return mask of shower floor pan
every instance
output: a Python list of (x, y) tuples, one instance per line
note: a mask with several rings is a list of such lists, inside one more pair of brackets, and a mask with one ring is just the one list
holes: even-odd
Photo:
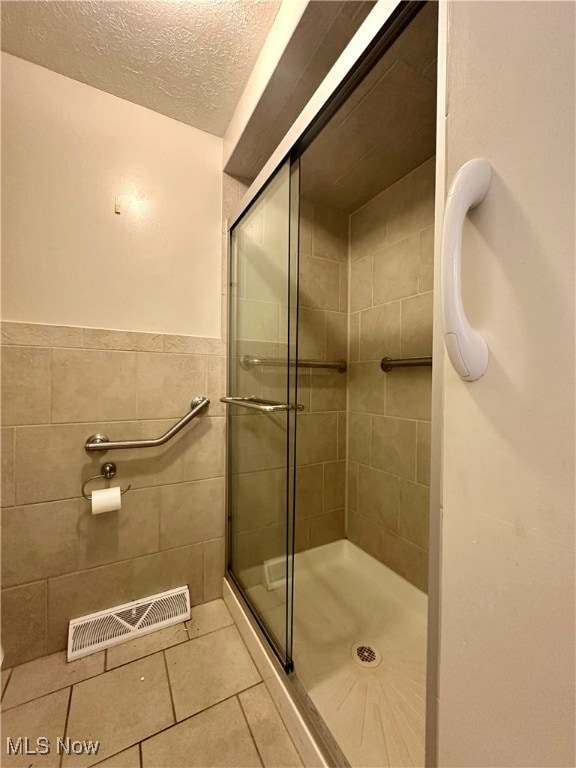
[[(295, 555), (294, 642), (293, 654), (296, 674), (352, 766), (364, 768), (384, 768), (388, 766), (424, 766), (424, 752), (427, 596), (346, 539)], [(280, 591), (267, 592), (265, 616), (271, 626), (281, 628), (285, 619), (283, 600)], [(261, 593), (265, 589), (259, 585), (248, 591)]]

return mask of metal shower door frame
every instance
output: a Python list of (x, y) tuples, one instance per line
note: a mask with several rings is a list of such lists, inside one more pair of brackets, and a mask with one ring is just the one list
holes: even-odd
[[(285, 504), (286, 518), (285, 555), (286, 601), (284, 653), (246, 595), (232, 568), (232, 542), (233, 530), (231, 509), (232, 469), (230, 457), (232, 422), (227, 413), (226, 422), (226, 490), (225, 499), (227, 519), (225, 563), (227, 576), (244, 602), (286, 673), (293, 672), (292, 641), (295, 512), (296, 434), (297, 426), (297, 390), (298, 368), (288, 363), (298, 358), (298, 296), (299, 274), (299, 234), (300, 164), (298, 159), (291, 161), (286, 157), (266, 182), (251, 199), (240, 215), (227, 229), (228, 305), (227, 331), (228, 335), (227, 371), (226, 376), (228, 394), (234, 387), (234, 371), (230, 365), (230, 341), (236, 338), (236, 317), (231, 308), (232, 301), (230, 291), (235, 273), (234, 268), (235, 258), (233, 240), (233, 230), (261, 196), (279, 171), (288, 164), (289, 184), (287, 270), (287, 314), (286, 391), (285, 404), (252, 406), (263, 412), (281, 411), (286, 419), (286, 457), (284, 468), (286, 475), (286, 489)], [(238, 398), (226, 397), (220, 400), (229, 404)], [(244, 401), (253, 398), (239, 398)]]
[[(296, 161), (345, 99), (415, 16), (422, 4), (419, 0), (377, 0), (376, 4), (299, 116), (255, 179), (226, 224), (228, 233), (264, 188), (282, 163), (289, 157)], [(431, 455), (428, 635), (426, 709), (426, 767), (437, 765), (437, 720), (439, 631), (440, 611), (441, 470), (442, 404), (444, 347), (442, 338), (438, 283), (435, 279), (434, 336), (434, 354), (436, 361), (432, 376), (432, 416)], [(445, 190), (445, 123), (447, 112), (446, 51), (448, 44), (448, 0), (438, 0), (439, 15), (435, 219), (441, 222), (443, 218)], [(308, 723), (334, 762), (335, 750), (326, 738), (325, 727), (318, 728), (318, 714), (296, 677), (290, 676), (286, 681), (290, 696), (308, 716)], [(435, 263), (438, 259), (440, 237), (438, 227), (435, 236)]]

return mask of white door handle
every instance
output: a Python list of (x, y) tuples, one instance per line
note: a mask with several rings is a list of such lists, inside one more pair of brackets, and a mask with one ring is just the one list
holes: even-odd
[(453, 366), (463, 380), (474, 381), (481, 377), (486, 370), (489, 358), (489, 349), (483, 337), (470, 326), (464, 311), (461, 289), (461, 262), (462, 230), (468, 210), (478, 205), (484, 198), (489, 188), (492, 174), (490, 163), (485, 159), (477, 158), (467, 162), (458, 170), (451, 184), (446, 203), (442, 239), (441, 278), (442, 292), (442, 305), (445, 345)]

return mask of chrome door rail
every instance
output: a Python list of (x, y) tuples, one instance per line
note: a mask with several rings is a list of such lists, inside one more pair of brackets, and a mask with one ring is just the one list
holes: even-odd
[(85, 444), (85, 450), (89, 452), (122, 449), (155, 447), (163, 445), (178, 433), (203, 409), (210, 403), (209, 399), (205, 397), (195, 397), (191, 403), (191, 410), (163, 435), (155, 439), (132, 440), (116, 441), (110, 441), (106, 435), (97, 433), (89, 437)]
[(288, 364), (293, 367), (334, 369), (343, 374), (347, 369), (347, 365), (346, 361), (341, 359), (334, 361), (326, 361), (307, 359), (290, 360), (287, 364), (286, 359), (280, 358), (268, 358), (242, 355), (240, 359), (240, 364), (247, 367), (256, 366), (279, 366), (284, 367)]
[(295, 405), (262, 399), (254, 396), (248, 397), (223, 397), (219, 400), (228, 405), (233, 405), (257, 410), (266, 413), (282, 412), (295, 410), (299, 411), (304, 409), (304, 405), (300, 404)]

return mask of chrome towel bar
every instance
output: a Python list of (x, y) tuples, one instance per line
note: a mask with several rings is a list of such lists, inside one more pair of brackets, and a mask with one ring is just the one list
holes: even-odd
[(221, 397), (220, 401), (229, 405), (234, 405), (257, 410), (261, 412), (268, 413), (293, 410), (303, 410), (304, 406), (300, 404), (295, 405), (266, 400), (253, 396), (248, 397)]
[[(299, 359), (296, 361), (292, 360), (288, 363), (292, 367), (334, 369), (343, 374), (347, 369), (347, 365), (346, 361), (341, 359), (334, 361), (325, 361), (306, 359)], [(242, 355), (240, 359), (241, 364), (248, 367), (255, 366), (277, 366), (284, 367), (288, 364), (284, 358), (269, 358), (255, 357), (247, 355)]]
[(407, 367), (428, 366), (432, 366), (432, 357), (421, 357), (397, 359), (393, 359), (389, 357), (386, 357), (381, 360), (380, 367), (385, 372), (389, 372), (395, 368), (400, 367)]
[(166, 443), (178, 433), (203, 409), (210, 403), (209, 399), (205, 397), (195, 397), (191, 403), (191, 410), (163, 435), (155, 439), (112, 441), (105, 435), (101, 434), (95, 434), (89, 437), (85, 444), (85, 450), (89, 452), (122, 449), (155, 447), (160, 446)]

